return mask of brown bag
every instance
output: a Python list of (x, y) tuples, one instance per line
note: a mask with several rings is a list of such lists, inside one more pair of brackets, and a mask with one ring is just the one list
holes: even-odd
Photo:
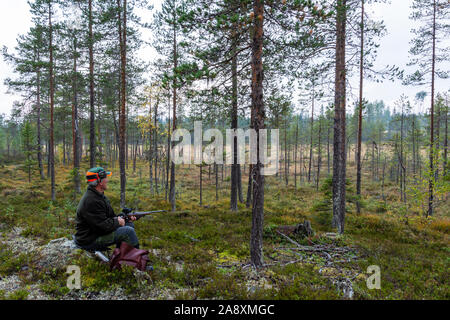
[(123, 264), (132, 266), (142, 271), (146, 271), (146, 265), (149, 260), (148, 255), (149, 252), (147, 250), (137, 249), (125, 242), (121, 242), (120, 248), (115, 248), (112, 254), (110, 261), (110, 269), (112, 270), (116, 269), (121, 270), (121, 267)]

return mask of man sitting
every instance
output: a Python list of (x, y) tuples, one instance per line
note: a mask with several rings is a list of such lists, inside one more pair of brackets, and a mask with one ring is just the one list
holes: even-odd
[[(108, 199), (103, 192), (107, 189), (108, 177), (112, 172), (107, 172), (101, 167), (90, 168), (86, 175), (88, 187), (79, 203), (77, 209), (75, 241), (77, 245), (86, 250), (91, 251), (102, 250), (111, 245), (116, 244), (116, 247), (120, 247), (121, 242), (126, 242), (135, 248), (139, 248), (139, 244), (137, 236), (134, 229), (134, 224), (130, 222), (125, 223), (124, 219), (115, 215), (114, 211)], [(129, 220), (135, 221), (137, 217), (131, 216)]]

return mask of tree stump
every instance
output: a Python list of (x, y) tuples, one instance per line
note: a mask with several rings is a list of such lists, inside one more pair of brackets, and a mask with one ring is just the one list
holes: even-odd
[(294, 236), (301, 239), (307, 237), (314, 235), (314, 231), (311, 226), (310, 220), (306, 220), (302, 223), (297, 224), (299, 225), (290, 226), (292, 225), (278, 226), (277, 231), (284, 234), (288, 236)]

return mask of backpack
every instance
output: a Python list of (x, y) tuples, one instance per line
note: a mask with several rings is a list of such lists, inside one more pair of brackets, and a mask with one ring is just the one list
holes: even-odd
[(137, 249), (125, 242), (121, 242), (120, 248), (115, 248), (112, 254), (110, 261), (110, 270), (116, 269), (121, 270), (121, 266), (125, 264), (126, 265), (132, 266), (142, 271), (146, 271), (146, 267), (149, 260), (148, 254), (149, 252), (147, 250)]

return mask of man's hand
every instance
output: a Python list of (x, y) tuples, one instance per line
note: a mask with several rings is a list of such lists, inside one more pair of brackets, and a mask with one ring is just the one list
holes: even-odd
[(125, 226), (125, 220), (123, 218), (119, 217), (118, 216), (118, 221), (120, 226)]
[(136, 216), (129, 216), (130, 220), (132, 221), (136, 221), (137, 220)]

